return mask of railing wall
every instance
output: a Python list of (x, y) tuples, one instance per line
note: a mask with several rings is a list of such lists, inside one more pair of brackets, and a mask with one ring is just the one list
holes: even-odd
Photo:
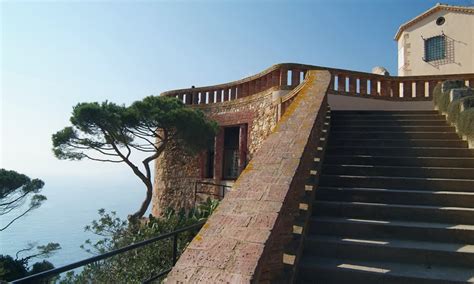
[(467, 85), (474, 87), (474, 73), (462, 74), (423, 76), (409, 76), (401, 77), (380, 75), (369, 73), (309, 65), (290, 63), (282, 63), (273, 66), (258, 74), (236, 81), (224, 84), (203, 87), (174, 90), (162, 93), (161, 96), (171, 96), (176, 97), (189, 105), (218, 103), (248, 96), (270, 89), (293, 89), (302, 82), (308, 70), (328, 70), (331, 74), (331, 83), (329, 92), (333, 94), (366, 97), (380, 99), (401, 101), (420, 100), (431, 100), (434, 88), (438, 82), (451, 79), (465, 80)]

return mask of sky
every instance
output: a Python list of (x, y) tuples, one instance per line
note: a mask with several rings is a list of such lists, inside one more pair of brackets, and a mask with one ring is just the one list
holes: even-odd
[[(72, 107), (79, 102), (103, 101), (107, 100), (122, 104), (128, 104), (149, 95), (157, 95), (166, 90), (223, 83), (239, 79), (259, 72), (277, 63), (294, 62), (369, 72), (375, 66), (385, 66), (392, 74), (396, 74), (397, 49), (393, 37), (401, 24), (435, 5), (437, 1), (426, 0), (298, 1), (216, 1), (0, 1), (1, 34), (0, 53), (0, 168), (13, 169), (33, 177), (97, 179), (112, 177), (119, 179), (135, 178), (125, 166), (83, 161), (79, 162), (59, 161), (51, 153), (51, 135), (69, 124)], [(444, 1), (443, 3), (457, 5), (474, 5), (474, 0)]]

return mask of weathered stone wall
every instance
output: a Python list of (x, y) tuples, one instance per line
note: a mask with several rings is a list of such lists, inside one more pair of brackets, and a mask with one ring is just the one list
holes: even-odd
[(282, 117), (273, 133), (266, 139), (249, 164), (234, 185), (232, 192), (225, 198), (184, 252), (167, 278), (166, 283), (243, 283), (256, 282), (271, 283), (278, 280), (282, 282), (283, 262), (284, 249), (292, 239), (293, 225), (299, 213), (300, 203), (305, 193), (305, 185), (310, 175), (310, 169), (314, 162), (313, 156), (318, 143), (326, 113), (327, 101), (326, 91), (330, 80), (330, 74), (326, 71), (310, 71), (308, 81)]
[[(195, 181), (209, 181), (219, 183), (222, 170), (222, 164), (216, 164), (215, 167), (214, 179), (205, 179), (201, 178), (201, 159), (198, 155), (193, 157), (177, 149), (173, 149), (170, 145), (156, 161), (155, 168), (155, 174), (154, 191), (152, 207), (152, 215), (158, 215), (168, 207), (176, 209), (184, 208), (188, 209), (192, 207), (194, 202), (194, 193)], [(212, 104), (191, 106), (201, 110), (209, 117), (217, 122), (222, 127), (243, 124), (247, 124), (247, 140), (246, 161), (249, 161), (260, 147), (265, 138), (269, 135), (276, 124), (277, 120), (277, 106), (274, 102), (275, 89), (270, 89), (254, 95), (230, 101)], [(218, 135), (217, 143), (223, 143), (222, 138)], [(219, 160), (221, 153), (216, 152), (216, 156)]]
[(229, 126), (248, 123), (248, 160), (250, 160), (255, 152), (261, 145), (264, 139), (269, 135), (276, 124), (277, 120), (277, 106), (274, 102), (273, 93), (276, 91), (272, 89), (247, 97), (232, 101), (219, 103), (211, 105), (194, 106), (201, 110), (212, 119), (218, 122), (219, 126)]

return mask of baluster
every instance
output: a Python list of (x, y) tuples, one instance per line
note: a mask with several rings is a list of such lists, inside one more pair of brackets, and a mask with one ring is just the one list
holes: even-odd
[(433, 97), (433, 93), (434, 89), (436, 86), (438, 82), (439, 81), (432, 81), (434, 80), (428, 82), (429, 84), (428, 91), (429, 89), (428, 95), (430, 98)]
[(233, 100), (236, 99), (236, 91), (237, 87), (235, 86), (233, 87), (231, 87), (229, 91), (230, 96), (229, 100)]
[(404, 98), (412, 98), (412, 81), (403, 81), (403, 94)]
[(189, 105), (192, 104), (192, 94), (188, 92), (188, 93), (185, 94), (185, 104)]
[(400, 94), (399, 85), (400, 84), (398, 80), (392, 80), (390, 83), (392, 92), (392, 96), (395, 98), (400, 98)]
[(338, 74), (338, 90), (336, 91), (341, 92), (345, 92), (346, 90), (346, 80), (344, 75), (340, 74)]
[(377, 88), (378, 90), (377, 85), (378, 87), (377, 81), (378, 83), (377, 79), (373, 78), (371, 78), (370, 81), (370, 95), (373, 96), (377, 96)]
[(288, 69), (284, 68), (283, 68), (281, 69), (280, 70), (280, 86), (284, 87), (288, 86)]
[(300, 84), (300, 70), (298, 69), (293, 69), (292, 72), (292, 80), (291, 85), (294, 87)]
[(271, 81), (272, 87), (274, 87), (280, 86), (280, 70), (278, 69), (273, 71), (272, 72), (272, 83)]
[(191, 95), (192, 97), (192, 104), (198, 104), (198, 101), (199, 97), (198, 96), (198, 92), (194, 91), (193, 91)]
[(357, 82), (357, 78), (352, 76), (347, 77), (349, 78), (349, 91), (352, 95), (356, 95), (357, 91), (357, 84), (356, 86)]
[(223, 89), (223, 101), (229, 101), (229, 89)]
[(365, 78), (359, 78), (359, 93), (362, 95), (367, 95), (367, 79)]
[(335, 91), (335, 78), (336, 74), (332, 73), (331, 74), (331, 78), (329, 86), (329, 90), (334, 91)]
[(380, 95), (383, 96), (390, 96), (390, 87), (388, 81), (386, 79), (382, 79), (380, 85)]
[(416, 91), (415, 96), (418, 98), (425, 97), (425, 81), (419, 80), (417, 81), (416, 82)]
[(177, 96), (178, 100), (184, 103), (184, 94), (183, 93), (179, 93)]

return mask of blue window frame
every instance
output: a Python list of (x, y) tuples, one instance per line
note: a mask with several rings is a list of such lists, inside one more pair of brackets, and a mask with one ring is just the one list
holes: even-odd
[(441, 35), (442, 36), (437, 36), (426, 39), (424, 43), (425, 45), (425, 55), (424, 59), (428, 62), (443, 59), (446, 57), (446, 43), (445, 36)]

